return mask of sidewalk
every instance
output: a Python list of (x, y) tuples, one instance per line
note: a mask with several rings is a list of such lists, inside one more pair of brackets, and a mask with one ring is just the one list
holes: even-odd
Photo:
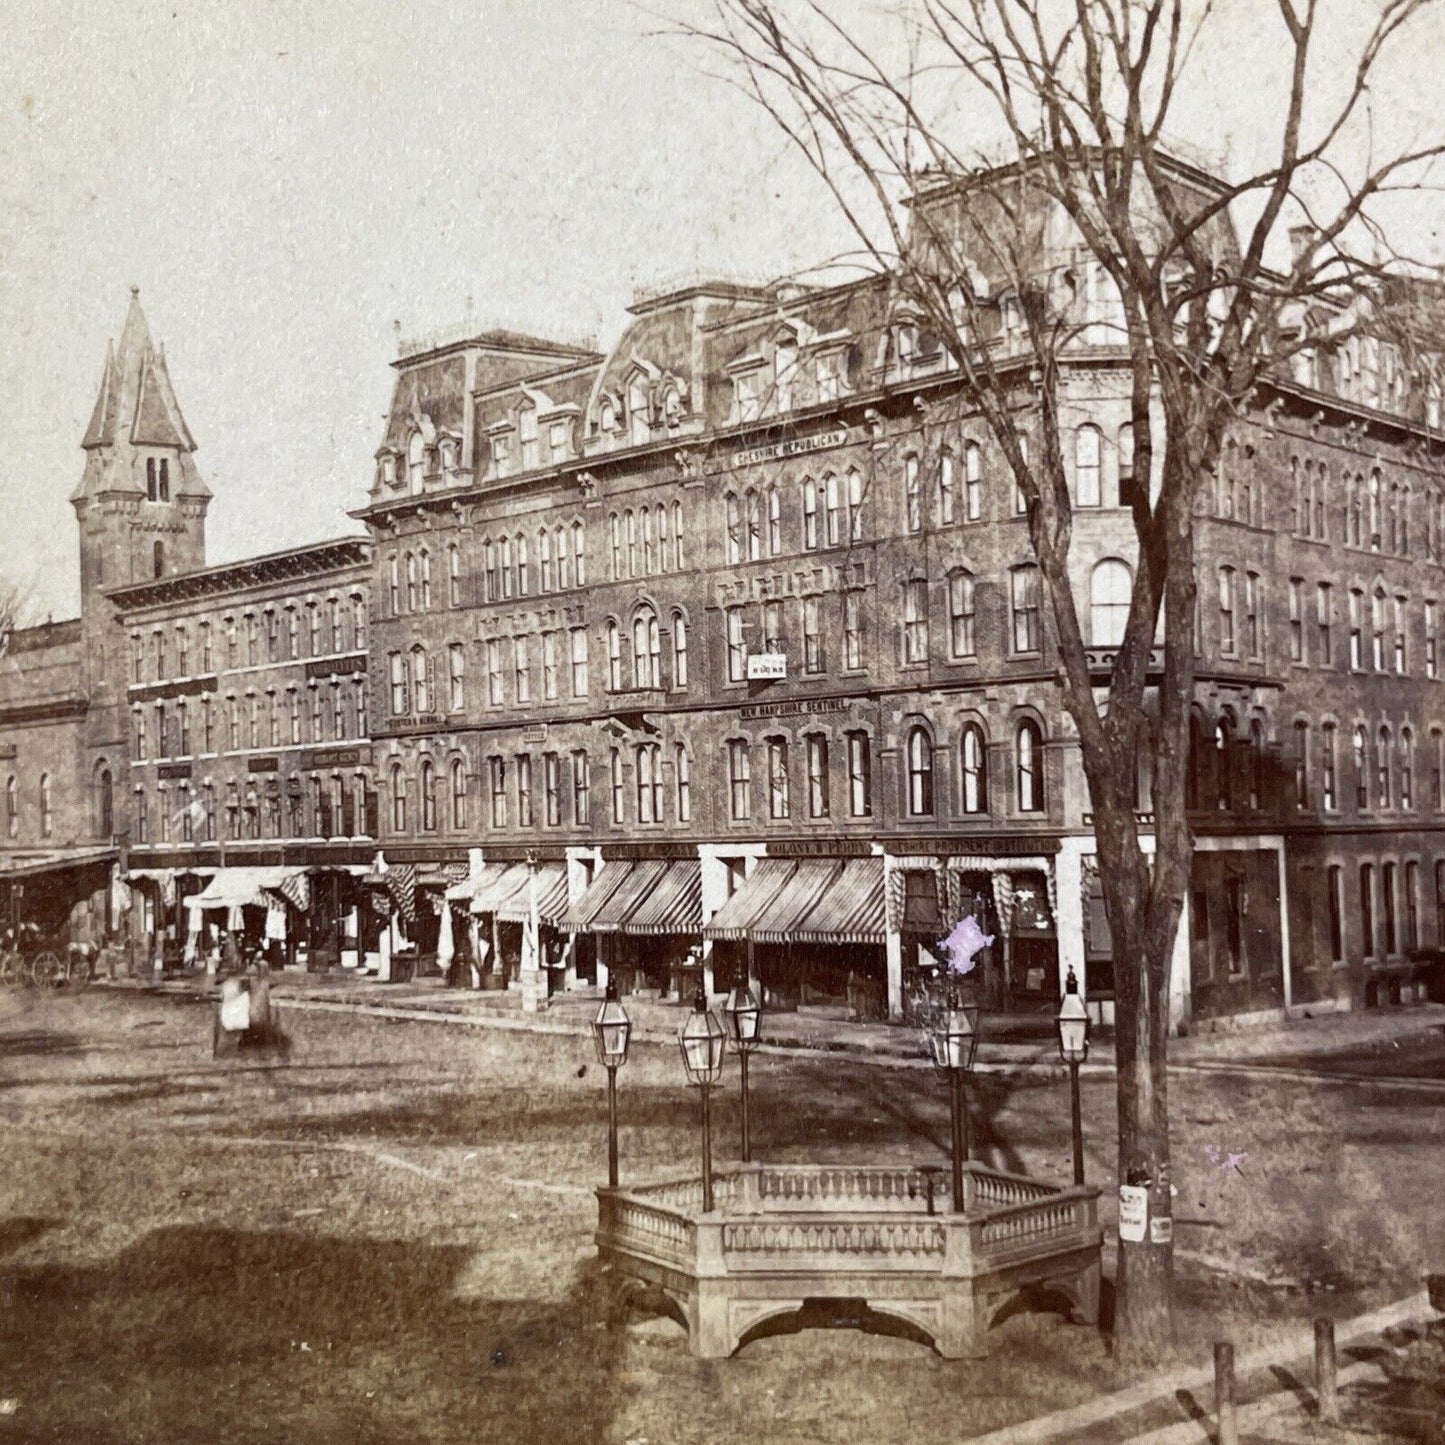
[[(600, 998), (595, 988), (554, 995), (543, 1013), (523, 1014), (519, 991), (478, 992), (448, 988), (437, 978), (390, 983), (343, 973), (313, 974), (283, 972), (271, 974), (273, 995), (282, 1005), (437, 1020), (547, 1033), (586, 1034)], [(1169, 1041), (1170, 1066), (1210, 1069), (1291, 1067), (1307, 1070), (1312, 1062), (1390, 1045), (1393, 1041), (1445, 1029), (1445, 1005), (1429, 1004), (1367, 1012), (1323, 1012), (1235, 1030), (1192, 1034)], [(927, 1049), (917, 1029), (897, 1025), (849, 1022), (844, 1007), (808, 1006), (793, 1012), (770, 1012), (763, 1019), (764, 1048), (782, 1051), (844, 1052), (902, 1066), (925, 1066)], [(982, 1072), (1016, 1070), (1064, 1075), (1051, 1014), (999, 1014), (983, 1013), (977, 1067)], [(634, 1024), (634, 1040), (672, 1044), (687, 1012), (684, 1004), (630, 996), (624, 1003)], [(154, 983), (145, 979), (99, 980), (107, 986), (203, 997), (219, 996), (219, 987), (200, 974)], [(1095, 1035), (1085, 1076), (1110, 1075), (1114, 1066), (1112, 1037)]]

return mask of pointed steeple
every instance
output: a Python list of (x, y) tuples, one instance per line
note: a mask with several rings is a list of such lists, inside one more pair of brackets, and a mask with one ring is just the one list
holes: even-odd
[(139, 287), (132, 286), (130, 303), (117, 348), (108, 348), (106, 366), (100, 393), (82, 445), (86, 451), (116, 445), (122, 427), (128, 428), (125, 438), (133, 445), (172, 447), (190, 453), (196, 447), (181, 412), (162, 356), (154, 345), (139, 300)]

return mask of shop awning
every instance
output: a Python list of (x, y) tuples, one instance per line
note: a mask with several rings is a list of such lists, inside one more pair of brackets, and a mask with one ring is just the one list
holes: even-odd
[(764, 859), (759, 861), (753, 872), (715, 915), (703, 931), (705, 938), (726, 941), (739, 941), (747, 938), (756, 919), (786, 885), (799, 866), (790, 860)]
[(185, 899), (186, 908), (199, 911), (246, 906), (266, 906), (269, 901), (264, 894), (266, 890), (280, 892), (285, 883), (307, 872), (303, 868), (271, 866), (238, 866), (218, 869), (203, 891)]
[(593, 920), (610, 899), (630, 881), (633, 865), (616, 862), (604, 863), (586, 890), (570, 907), (560, 925), (570, 933), (591, 931)]
[[(818, 895), (813, 906), (791, 926), (786, 941), (810, 943), (842, 943), (882, 945), (886, 938), (886, 924), (883, 861), (880, 857), (847, 859), (841, 870)], [(781, 942), (785, 939), (770, 937), (764, 941)]]
[(749, 934), (756, 942), (785, 942), (794, 937), (801, 923), (842, 872), (843, 864), (840, 859), (808, 860), (799, 862), (782, 887), (756, 914), (749, 928)]
[[(556, 926), (568, 909), (568, 885), (565, 865), (556, 864), (542, 864), (536, 870), (537, 917), (541, 923)], [(521, 876), (514, 890), (504, 899), (499, 900), (494, 910), (499, 921), (518, 923), (529, 922), (531, 908), (528, 869), (523, 865), (520, 869)]]
[(612, 890), (591, 917), (587, 927), (591, 932), (622, 932), (661, 881), (667, 869), (667, 863), (658, 859), (622, 865), (627, 872), (619, 886)]
[(0, 881), (18, 880), (114, 860), (119, 854), (112, 847), (36, 853), (0, 854)]
[(632, 935), (700, 935), (702, 924), (700, 863), (694, 859), (668, 862), (661, 877), (631, 915), (620, 924), (620, 932)]
[[(473, 912), (492, 912), (497, 889), (507, 875), (520, 865), (497, 863), (486, 863), (478, 876), (452, 885), (446, 891), (446, 897), (450, 900), (471, 902)], [(481, 907), (475, 906), (480, 899), (485, 905)]]

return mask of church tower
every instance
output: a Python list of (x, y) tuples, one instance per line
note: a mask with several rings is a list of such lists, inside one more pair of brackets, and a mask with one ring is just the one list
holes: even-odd
[(194, 466), (195, 445), (177, 402), (162, 351), (154, 347), (136, 289), (132, 287), (130, 307), (117, 345), (108, 348), (100, 391), (82, 445), (87, 455), (82, 477), (71, 497), (80, 527), (82, 621), (89, 624), (104, 614), (103, 590), (168, 576), (205, 566), (204, 526), (211, 493)]
[(169, 576), (205, 566), (205, 520), (211, 494), (194, 466), (195, 445), (174, 394), (163, 352), (154, 345), (134, 286), (119, 342), (108, 349), (99, 393), (82, 444), (86, 456), (82, 478), (70, 496), (79, 527), (82, 657), (84, 684), (89, 701), (85, 739), (93, 756), (124, 755), (127, 730), (126, 694), (128, 649), (105, 591)]

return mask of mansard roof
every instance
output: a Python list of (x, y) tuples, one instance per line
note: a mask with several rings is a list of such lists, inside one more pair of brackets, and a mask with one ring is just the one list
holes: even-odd
[(89, 451), (127, 441), (132, 445), (172, 447), (190, 453), (196, 447), (182, 414), (167, 371), (163, 353), (154, 346), (139, 300), (138, 288), (132, 288), (130, 305), (118, 346), (108, 348), (101, 388), (81, 447)]

